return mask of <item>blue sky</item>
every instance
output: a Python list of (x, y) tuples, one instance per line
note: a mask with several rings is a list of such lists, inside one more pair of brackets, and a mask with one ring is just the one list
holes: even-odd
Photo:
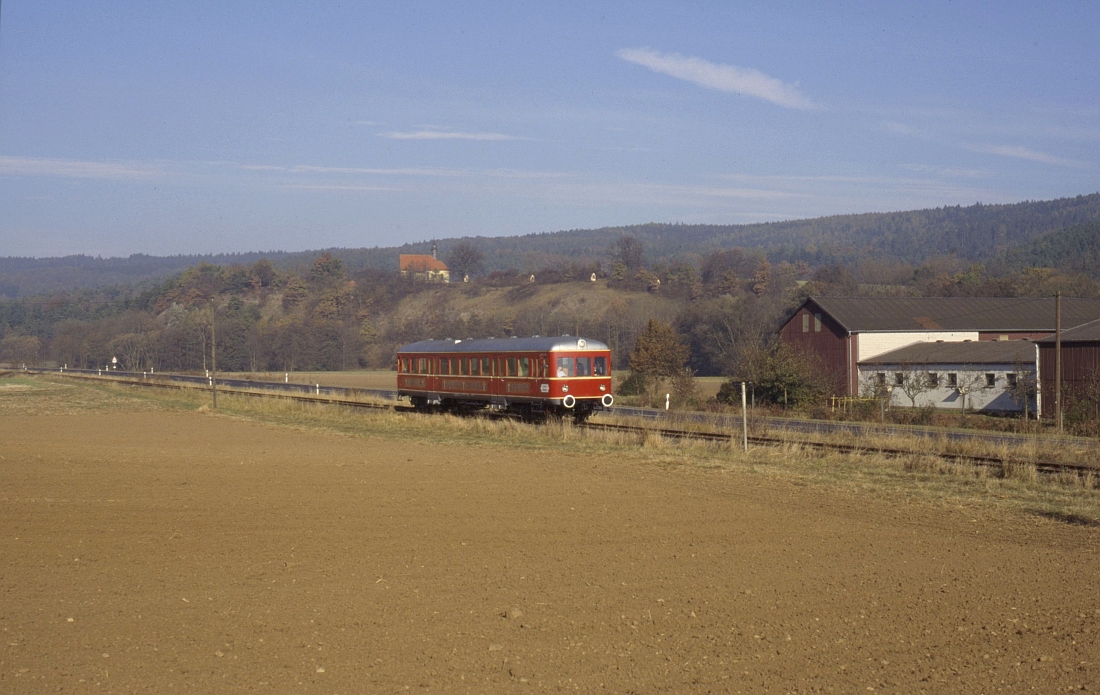
[(846, 213), (1057, 198), (1100, 191), (1100, 3), (490, 3), (78, 2), (9, 0), (0, 7), (0, 255), (162, 254), (391, 245), (439, 237), (517, 234), (646, 222), (743, 223)]

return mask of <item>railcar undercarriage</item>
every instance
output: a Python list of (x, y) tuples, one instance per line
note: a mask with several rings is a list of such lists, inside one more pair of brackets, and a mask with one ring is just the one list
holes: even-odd
[(604, 408), (599, 401), (577, 400), (572, 408), (558, 405), (539, 403), (512, 403), (500, 406), (484, 401), (465, 400), (446, 398), (432, 400), (424, 396), (410, 396), (411, 404), (416, 411), (427, 413), (439, 412), (460, 415), (470, 415), (489, 408), (517, 417), (525, 422), (540, 423), (571, 418), (577, 424), (583, 423), (595, 412)]

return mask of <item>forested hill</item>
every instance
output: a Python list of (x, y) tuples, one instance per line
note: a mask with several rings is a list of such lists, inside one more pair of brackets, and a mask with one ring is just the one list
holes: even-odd
[(1015, 204), (959, 206), (900, 212), (844, 215), (783, 222), (741, 225), (703, 225), (649, 224), (482, 240), (490, 255), (511, 256), (524, 252), (580, 258), (599, 257), (616, 237), (629, 234), (643, 242), (651, 259), (665, 260), (691, 253), (703, 255), (714, 249), (737, 247), (764, 250), (772, 261), (805, 261), (814, 266), (835, 263), (849, 263), (868, 257), (918, 264), (933, 256), (950, 255), (973, 261), (990, 260), (1019, 245), (1067, 227), (1100, 220), (1100, 193), (1048, 201), (1029, 201)]
[[(526, 272), (562, 264), (606, 261), (608, 249), (617, 238), (630, 235), (643, 243), (648, 261), (667, 262), (677, 259), (697, 260), (714, 250), (738, 247), (765, 252), (771, 261), (804, 261), (813, 267), (871, 259), (899, 261), (915, 265), (935, 256), (953, 255), (963, 260), (989, 262), (1012, 256), (1014, 264), (1025, 257), (1012, 255), (1014, 250), (1052, 233), (1100, 220), (1100, 193), (1069, 198), (1001, 205), (972, 205), (899, 212), (844, 215), (783, 222), (741, 225), (649, 224), (541, 233), (514, 237), (480, 237), (470, 240), (484, 255), (484, 271), (515, 269)], [(265, 256), (278, 268), (304, 267), (325, 251), (341, 259), (349, 269), (368, 268), (395, 270), (399, 253), (428, 253), (430, 241), (400, 247), (158, 257), (138, 254), (125, 258), (96, 258), (85, 256), (40, 259), (0, 257), (0, 296), (15, 297), (71, 289), (133, 283), (166, 277), (203, 261), (220, 265), (247, 264)], [(1037, 241), (1030, 257), (1048, 257), (1061, 242)], [(461, 239), (439, 239), (439, 251), (445, 259)]]
[(1100, 278), (1100, 222), (1091, 222), (1044, 235), (1025, 245), (1008, 251), (1005, 255), (1004, 262), (1009, 270), (1019, 271), (1029, 267), (1047, 267), (1082, 273), (1094, 278)]

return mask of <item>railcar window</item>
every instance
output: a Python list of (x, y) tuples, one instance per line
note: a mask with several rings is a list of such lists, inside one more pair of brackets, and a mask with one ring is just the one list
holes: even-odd
[(506, 375), (510, 377), (517, 376), (517, 358), (511, 357), (506, 359), (507, 365), (507, 371)]
[(549, 375), (549, 368), (548, 363), (545, 357), (539, 360), (539, 370), (538, 377), (543, 378), (547, 378)]
[(570, 357), (559, 357), (557, 360), (556, 377), (570, 377), (574, 376), (574, 360)]
[(607, 376), (608, 372), (607, 367), (607, 358), (603, 356), (598, 356), (594, 358), (594, 372), (595, 376)]
[(470, 360), (466, 358), (459, 359), (459, 362), (461, 375), (470, 375), (470, 370), (469, 368), (470, 364)]
[(526, 357), (521, 357), (523, 358), (519, 358), (519, 377), (530, 377), (530, 359)]
[(417, 372), (419, 374), (427, 374), (427, 368), (428, 358), (418, 358)]
[(578, 357), (576, 360), (576, 376), (581, 377), (592, 376), (591, 363), (591, 357)]
[(481, 358), (481, 376), (492, 376), (491, 365), (492, 363), (491, 358), (484, 357), (486, 358)]
[(480, 375), (480, 362), (479, 358), (470, 358), (469, 363), (470, 375)]
[(449, 358), (440, 358), (440, 369), (439, 373), (442, 375), (450, 375), (449, 366)]

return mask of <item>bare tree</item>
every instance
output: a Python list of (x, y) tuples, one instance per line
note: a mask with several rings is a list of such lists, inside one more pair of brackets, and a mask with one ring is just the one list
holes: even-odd
[(1018, 361), (1014, 366), (1013, 371), (1006, 374), (1006, 383), (1004, 390), (1016, 405), (1021, 408), (1024, 420), (1029, 420), (1030, 400), (1035, 397), (1037, 390), (1037, 384), (1035, 374)]
[(965, 415), (967, 411), (967, 397), (974, 393), (982, 390), (986, 385), (984, 374), (976, 372), (969, 372), (965, 373), (959, 373), (956, 380), (955, 389), (960, 395), (962, 413)]
[(634, 272), (644, 268), (644, 244), (633, 236), (622, 236), (611, 245), (608, 252), (613, 264), (622, 264), (627, 271)]
[(929, 372), (926, 365), (913, 365), (905, 364), (900, 366), (901, 371), (897, 372), (898, 378), (895, 385), (910, 399), (912, 408), (917, 408), (917, 399), (923, 394), (930, 391), (938, 386), (938, 378)]
[(468, 241), (462, 241), (452, 248), (447, 257), (447, 265), (452, 274), (452, 281), (461, 280), (464, 276), (473, 275), (481, 271), (483, 266), (484, 255), (478, 248)]

